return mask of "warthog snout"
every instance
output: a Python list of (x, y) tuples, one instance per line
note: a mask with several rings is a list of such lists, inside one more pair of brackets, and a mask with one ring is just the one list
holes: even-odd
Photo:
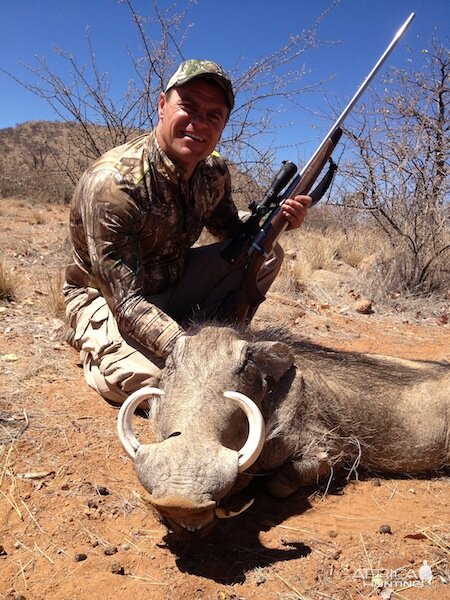
[[(143, 388), (130, 396), (122, 406), (119, 412), (117, 427), (120, 441), (128, 454), (133, 460), (136, 472), (141, 483), (150, 494), (146, 501), (160, 516), (167, 527), (177, 533), (183, 530), (191, 533), (208, 532), (214, 523), (221, 519), (232, 518), (250, 507), (252, 500), (238, 511), (230, 511), (218, 506), (216, 500), (221, 498), (235, 481), (238, 475), (253, 465), (262, 451), (265, 439), (265, 427), (262, 415), (258, 407), (250, 398), (238, 392), (226, 391), (223, 396), (237, 405), (247, 416), (249, 427), (248, 439), (238, 452), (213, 441), (199, 445), (191, 436), (185, 436), (180, 431), (161, 442), (152, 444), (141, 444), (134, 434), (132, 424), (132, 418), (137, 407), (145, 400), (150, 400), (156, 396), (164, 396), (164, 392), (157, 388)], [(194, 480), (198, 480), (198, 497), (194, 500), (183, 496), (183, 486), (188, 480), (191, 494)], [(168, 482), (178, 492), (167, 496), (164, 492), (164, 484)], [(209, 492), (209, 499), (204, 499), (205, 482), (210, 481)], [(202, 462), (198, 460), (199, 455), (204, 457)], [(195, 457), (194, 464), (190, 459), (191, 455)], [(180, 463), (180, 455), (184, 459)]]

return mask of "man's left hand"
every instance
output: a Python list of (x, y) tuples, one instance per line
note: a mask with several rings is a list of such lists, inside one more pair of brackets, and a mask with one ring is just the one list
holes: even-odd
[(282, 203), (282, 213), (288, 222), (289, 224), (287, 230), (291, 230), (299, 228), (306, 216), (307, 209), (310, 207), (312, 200), (310, 196), (298, 195), (293, 198), (287, 199)]

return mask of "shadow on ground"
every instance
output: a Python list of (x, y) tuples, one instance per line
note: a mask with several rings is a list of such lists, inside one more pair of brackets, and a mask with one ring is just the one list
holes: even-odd
[(187, 540), (180, 540), (168, 533), (164, 539), (166, 545), (176, 556), (176, 562), (180, 571), (214, 580), (219, 583), (230, 585), (244, 582), (248, 573), (258, 568), (268, 567), (277, 563), (299, 559), (307, 556), (312, 550), (309, 546), (303, 543), (301, 539), (287, 543), (285, 549), (268, 548), (261, 543), (260, 534), (275, 527), (293, 515), (300, 514), (311, 508), (306, 491), (302, 490), (288, 499), (280, 500), (272, 498), (265, 493), (260, 482), (250, 485), (246, 492), (246, 496), (256, 498), (254, 504), (244, 513), (235, 518), (220, 522), (210, 536), (205, 539)]

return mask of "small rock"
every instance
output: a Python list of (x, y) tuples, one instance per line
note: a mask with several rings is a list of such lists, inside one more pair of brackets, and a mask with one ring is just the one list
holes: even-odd
[(111, 566), (111, 572), (114, 574), (120, 575), (124, 575), (125, 573), (124, 567), (118, 562), (113, 562), (113, 563)]
[(93, 499), (89, 499), (87, 503), (87, 505), (89, 508), (96, 509), (98, 508), (98, 503)]
[(386, 524), (384, 525), (382, 525), (379, 529), (379, 533), (384, 534), (392, 534), (392, 531), (390, 526)]
[(108, 556), (114, 555), (114, 554), (118, 552), (118, 551), (117, 547), (113, 546), (109, 546), (104, 549), (104, 554)]
[(444, 314), (437, 318), (437, 323), (440, 325), (445, 325), (449, 323), (449, 315), (445, 314)]
[(265, 575), (261, 574), (256, 578), (255, 584), (256, 583), (257, 586), (264, 584), (266, 582), (266, 578)]
[(131, 550), (129, 549), (131, 548), (130, 544), (126, 543), (124, 543), (120, 545), (120, 548), (125, 551)]
[(338, 560), (340, 557), (342, 552), (341, 550), (337, 550), (332, 556), (333, 561), (334, 560)]
[(372, 301), (367, 299), (361, 299), (354, 303), (354, 310), (359, 313), (362, 314), (371, 314), (375, 311), (373, 311)]
[(378, 487), (382, 486), (381, 485), (381, 482), (379, 478), (374, 478), (373, 481), (373, 486)]
[(302, 323), (303, 318), (306, 314), (306, 312), (301, 310), (302, 311), (297, 311), (297, 315), (294, 321), (294, 324), (298, 324)]
[(337, 531), (333, 530), (331, 530), (328, 532), (328, 536), (332, 538), (336, 538), (338, 535)]
[(64, 490), (65, 491), (70, 489), (70, 487), (68, 483), (63, 483), (61, 486), (61, 490)]
[(83, 553), (77, 553), (74, 558), (75, 561), (77, 562), (81, 562), (87, 559), (87, 555)]
[(8, 554), (3, 545), (0, 545), (0, 557), (6, 557)]
[(96, 490), (98, 494), (102, 496), (106, 496), (110, 494), (110, 493), (109, 489), (105, 486), (96, 486)]

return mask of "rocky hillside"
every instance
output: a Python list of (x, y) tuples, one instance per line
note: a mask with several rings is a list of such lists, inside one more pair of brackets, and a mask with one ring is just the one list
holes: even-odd
[[(140, 132), (128, 132), (120, 136), (101, 127), (89, 132), (81, 131), (80, 126), (60, 122), (30, 121), (13, 127), (0, 129), (0, 147), (4, 150), (0, 154), (0, 198), (19, 197), (41, 202), (64, 204), (69, 202), (74, 186), (80, 175), (90, 162), (106, 150), (121, 143), (126, 139), (132, 139)], [(234, 196), (239, 208), (246, 208), (250, 201), (261, 194), (252, 178), (240, 172), (238, 165), (230, 165), (234, 190)]]

